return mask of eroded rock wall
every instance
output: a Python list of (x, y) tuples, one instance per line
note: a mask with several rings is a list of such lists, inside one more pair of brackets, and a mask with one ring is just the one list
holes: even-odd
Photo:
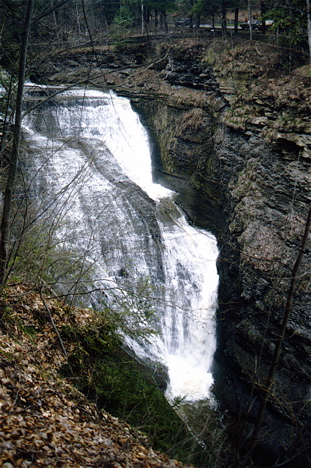
[[(141, 102), (140, 107), (157, 140), (164, 168), (163, 177), (168, 185), (180, 192), (178, 202), (193, 222), (212, 231), (217, 235), (220, 251), (218, 265), (220, 276), (218, 320), (218, 348), (215, 360), (215, 392), (223, 407), (229, 411), (233, 430), (244, 439), (250, 432), (257, 417), (261, 392), (269, 371), (283, 318), (292, 270), (301, 244), (311, 198), (311, 161), (308, 157), (309, 145), (294, 147), (288, 143), (284, 145), (277, 139), (266, 138), (256, 120), (241, 128), (231, 124), (232, 109), (229, 103), (215, 113), (213, 107), (187, 106), (177, 108), (161, 101)], [(310, 288), (311, 248), (310, 239), (299, 272), (293, 304), (275, 380), (268, 403), (259, 452), (260, 463), (270, 466), (275, 458), (304, 466), (309, 455), (301, 455), (308, 447), (310, 420), (310, 389), (311, 301)], [(298, 128), (295, 139), (301, 141)]]

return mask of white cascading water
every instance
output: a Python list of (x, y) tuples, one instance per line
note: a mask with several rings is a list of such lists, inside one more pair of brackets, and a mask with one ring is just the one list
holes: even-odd
[[(216, 306), (218, 278), (216, 269), (217, 247), (215, 238), (208, 232), (190, 226), (181, 211), (174, 203), (175, 193), (153, 182), (148, 134), (127, 99), (112, 94), (92, 90), (75, 89), (66, 91), (29, 114), (24, 120), (27, 143), (30, 147), (30, 156), (27, 167), (29, 188), (38, 201), (41, 212), (50, 213), (57, 228), (56, 234), (60, 245), (78, 253), (85, 264), (92, 265), (93, 284), (109, 298), (109, 290), (123, 289), (122, 298), (137, 281), (147, 279), (156, 313), (152, 323), (158, 333), (147, 341), (125, 336), (125, 340), (140, 359), (163, 363), (168, 370), (169, 382), (166, 394), (170, 401), (179, 396), (191, 402), (207, 398), (212, 381), (211, 366), (216, 343), (214, 314)], [(28, 86), (28, 92), (30, 106), (41, 92), (38, 87)], [(96, 307), (101, 307), (98, 294), (89, 302)]]

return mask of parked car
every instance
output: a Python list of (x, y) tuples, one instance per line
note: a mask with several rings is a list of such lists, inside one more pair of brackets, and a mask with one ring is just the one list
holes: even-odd
[[(251, 25), (252, 23), (252, 29), (255, 30), (261, 30), (262, 28), (262, 23), (258, 20), (252, 20)], [(240, 28), (243, 30), (248, 30), (250, 25), (249, 21), (245, 21), (240, 23)]]
[(183, 18), (181, 19), (176, 21), (175, 23), (175, 27), (191, 27), (192, 25), (192, 23), (191, 18)]
[(269, 20), (265, 20), (266, 29), (267, 28), (268, 28), (272, 26), (273, 26), (274, 22), (274, 20), (268, 19)]

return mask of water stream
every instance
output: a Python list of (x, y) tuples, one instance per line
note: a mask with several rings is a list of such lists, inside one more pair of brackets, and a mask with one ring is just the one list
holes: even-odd
[[(208, 398), (212, 381), (211, 366), (216, 343), (215, 336), (215, 315), (218, 279), (216, 268), (217, 248), (216, 240), (210, 233), (189, 225), (180, 209), (174, 203), (175, 193), (153, 182), (149, 137), (138, 116), (132, 109), (129, 100), (110, 93), (81, 89), (75, 89), (65, 92), (28, 114), (23, 123), (27, 142), (30, 149), (26, 172), (30, 192), (36, 200), (38, 211), (52, 222), (59, 252), (74, 252), (80, 269), (84, 268), (88, 272), (83, 278), (85, 290), (95, 290), (87, 304), (100, 310), (104, 303), (117, 310), (127, 311), (134, 330), (138, 323), (143, 327), (150, 327), (157, 333), (146, 340), (130, 333), (123, 338), (139, 358), (155, 364), (160, 362), (168, 369), (169, 383), (166, 393), (169, 401), (181, 396), (190, 402)], [(28, 92), (30, 106), (45, 93), (30, 87)], [(67, 279), (65, 285), (59, 279), (59, 286), (74, 294), (78, 286)], [(150, 322), (145, 318), (150, 315)]]

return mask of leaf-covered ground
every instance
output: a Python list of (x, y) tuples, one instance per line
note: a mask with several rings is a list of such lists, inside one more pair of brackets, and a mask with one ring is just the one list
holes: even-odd
[(72, 386), (59, 376), (58, 369), (67, 362), (62, 346), (69, 355), (71, 351), (71, 343), (62, 343), (57, 333), (58, 328), (66, 324), (78, 327), (93, 319), (89, 310), (78, 309), (70, 310), (51, 299), (43, 299), (42, 295), (21, 286), (6, 289), (0, 300), (0, 466), (4, 468), (21, 467), (116, 467), (183, 467), (181, 463), (153, 450), (145, 436), (118, 419), (100, 410)]

